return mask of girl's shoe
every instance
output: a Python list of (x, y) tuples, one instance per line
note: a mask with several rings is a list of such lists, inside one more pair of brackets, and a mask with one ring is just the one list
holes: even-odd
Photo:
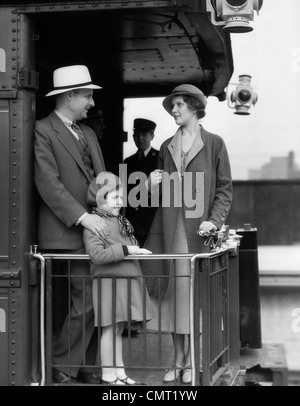
[(182, 371), (182, 366), (179, 366), (177, 365), (168, 370), (168, 371), (165, 375), (163, 380), (167, 383), (167, 382), (171, 382), (175, 381), (179, 378)]
[(126, 385), (123, 381), (117, 378), (113, 381), (106, 381), (102, 379), (101, 383), (105, 385), (122, 385), (122, 386)]
[(122, 379), (121, 378), (117, 378), (122, 382), (124, 383), (122, 384), (129, 385), (137, 385), (138, 383), (134, 380), (126, 376), (126, 377)]

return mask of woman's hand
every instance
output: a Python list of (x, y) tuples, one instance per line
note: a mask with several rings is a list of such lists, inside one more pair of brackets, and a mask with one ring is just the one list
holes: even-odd
[(157, 169), (153, 171), (149, 174), (148, 181), (152, 188), (156, 186), (162, 182), (162, 176), (163, 170)]
[(211, 232), (217, 231), (217, 227), (212, 223), (208, 221), (203, 221), (205, 222), (202, 222), (199, 228), (198, 233), (201, 236), (209, 236)]
[(127, 246), (129, 254), (131, 255), (152, 254), (152, 252), (146, 249), (138, 247), (139, 246)]

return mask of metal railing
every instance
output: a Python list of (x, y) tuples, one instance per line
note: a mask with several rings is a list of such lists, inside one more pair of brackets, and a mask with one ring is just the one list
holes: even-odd
[[(212, 385), (221, 374), (228, 366), (231, 359), (231, 347), (239, 342), (238, 331), (230, 331), (231, 326), (237, 326), (229, 320), (230, 306), (230, 295), (235, 295), (238, 288), (238, 283), (229, 290), (230, 274), (229, 254), (233, 249), (225, 248), (216, 252), (205, 254), (190, 254), (140, 255), (130, 256), (130, 260), (141, 260), (146, 261), (161, 260), (165, 261), (188, 260), (190, 265), (189, 284), (189, 308), (190, 344), (192, 385)], [(89, 260), (88, 255), (69, 255), (52, 253), (39, 254), (35, 245), (34, 251), (31, 251), (31, 259), (36, 259), (40, 261), (40, 341), (41, 375), (40, 386), (53, 383), (51, 372), (54, 365), (52, 361), (52, 284), (57, 275), (52, 275), (52, 264), (56, 261), (67, 261), (69, 270), (68, 274), (61, 276), (68, 282), (68, 290), (70, 294), (71, 263), (75, 260)], [(133, 370), (142, 369), (146, 371), (162, 371), (170, 366), (169, 359), (164, 365), (161, 358), (163, 342), (166, 334), (161, 325), (161, 313), (163, 302), (163, 298), (160, 292), (155, 300), (157, 313), (157, 323), (155, 329), (148, 327), (144, 319), (141, 336), (142, 344), (142, 360), (132, 356), (136, 346), (131, 344), (135, 342), (129, 334), (127, 341), (127, 358), (125, 367)], [(148, 337), (152, 334), (156, 335), (156, 348), (158, 352), (157, 364), (147, 354)], [(171, 278), (166, 275), (156, 275), (159, 287), (161, 282)], [(143, 285), (147, 286), (148, 278), (153, 276), (143, 275)], [(81, 275), (84, 287), (88, 277)], [(176, 287), (177, 279), (175, 274), (173, 281)], [(98, 329), (98, 342), (101, 335), (100, 329)], [(130, 289), (130, 277), (126, 277)], [(118, 278), (112, 277), (114, 285)], [(77, 365), (64, 365), (69, 368)], [(129, 319), (128, 330), (132, 324)], [(234, 344), (230, 343), (233, 336)], [(86, 336), (83, 332), (83, 342)], [(170, 347), (170, 353), (174, 349)], [(176, 313), (176, 302), (174, 306)], [(101, 276), (98, 282), (101, 283)], [(70, 301), (68, 305), (70, 311)], [(115, 301), (115, 292), (113, 296)], [(94, 367), (89, 365), (84, 366)]]

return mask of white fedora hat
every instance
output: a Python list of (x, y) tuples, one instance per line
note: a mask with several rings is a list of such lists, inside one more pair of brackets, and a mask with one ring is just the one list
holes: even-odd
[(55, 70), (53, 74), (53, 82), (54, 90), (46, 94), (46, 97), (55, 95), (66, 92), (72, 90), (84, 88), (89, 89), (101, 89), (101, 87), (93, 84), (91, 78), (89, 71), (87, 67), (83, 65), (72, 65), (70, 66), (62, 67)]

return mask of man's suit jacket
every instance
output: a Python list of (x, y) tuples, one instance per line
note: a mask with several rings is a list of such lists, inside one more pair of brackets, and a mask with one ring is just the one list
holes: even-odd
[[(137, 239), (139, 239), (139, 236), (142, 243), (145, 236), (146, 237), (148, 233), (154, 217), (156, 210), (156, 208), (138, 206), (137, 208), (128, 206), (126, 209), (125, 214), (128, 219), (132, 224), (134, 228)], [(124, 160), (124, 163), (127, 164), (127, 172), (128, 178), (132, 172), (139, 171), (145, 173), (147, 178), (153, 170), (157, 169), (159, 151), (153, 148), (151, 148), (149, 152), (141, 164), (139, 161), (137, 152)], [(135, 185), (128, 184), (128, 194)], [(149, 205), (150, 207), (150, 200)]]
[[(84, 164), (74, 137), (58, 116), (53, 111), (49, 116), (36, 122), (34, 147), (35, 153), (35, 160), (34, 177), (36, 186), (41, 198), (38, 225), (38, 242), (41, 249), (65, 249), (75, 250), (83, 247), (83, 227), (74, 225), (79, 217), (88, 210), (86, 199), (87, 190), (91, 180), (90, 176)], [(105, 169), (103, 156), (95, 134), (88, 126), (80, 125), (87, 141), (95, 176)]]

